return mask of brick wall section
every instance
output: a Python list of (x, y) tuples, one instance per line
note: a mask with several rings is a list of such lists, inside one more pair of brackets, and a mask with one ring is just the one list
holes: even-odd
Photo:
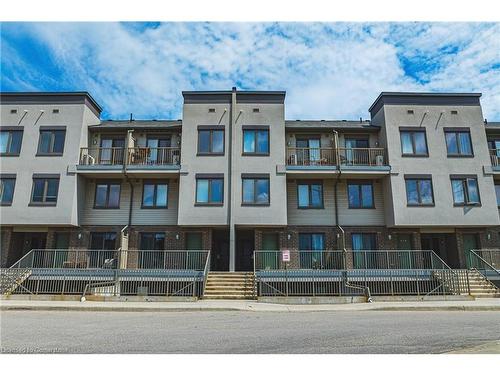
[(0, 267), (6, 267), (8, 259), (10, 244), (12, 232), (12, 228), (9, 228), (5, 227), (0, 230), (0, 255), (1, 253), (0, 262)]

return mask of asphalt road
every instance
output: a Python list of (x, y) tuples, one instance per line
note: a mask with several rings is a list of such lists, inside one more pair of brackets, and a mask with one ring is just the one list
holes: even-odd
[(62, 312), (29, 311), (3, 311), (1, 315), (1, 349), (3, 353), (439, 353), (471, 347), (500, 339), (500, 312), (474, 312), (458, 311), (438, 312), (391, 312), (387, 311), (258, 313), (254, 312), (167, 312), (163, 313), (137, 312)]

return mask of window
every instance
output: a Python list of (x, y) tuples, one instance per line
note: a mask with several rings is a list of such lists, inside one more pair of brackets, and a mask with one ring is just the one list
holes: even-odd
[(12, 205), (15, 183), (16, 179), (17, 178), (13, 177), (8, 176), (10, 177), (1, 177), (0, 180), (0, 204), (3, 206)]
[(455, 130), (445, 129), (445, 136), (448, 156), (472, 156), (473, 154), (471, 139), (469, 130)]
[(168, 202), (168, 184), (165, 182), (145, 182), (143, 186), (142, 208), (167, 208)]
[(33, 183), (32, 196), (31, 200), (30, 205), (56, 205), (57, 201), (58, 194), (59, 180), (59, 176), (37, 176), (39, 175), (33, 177)]
[(300, 263), (300, 267), (304, 269), (318, 268), (322, 268), (323, 264), (323, 258), (322, 253), (324, 249), (324, 233), (299, 233), (299, 241)]
[(356, 251), (357, 250), (367, 250), (369, 251), (376, 250), (376, 237), (375, 233), (352, 233), (352, 250)]
[(196, 182), (196, 205), (223, 205), (223, 178), (216, 178), (206, 177), (208, 178), (201, 177), (197, 177)]
[(452, 177), (451, 180), (452, 188), (454, 203), (456, 205), (480, 205), (480, 199), (478, 185), (476, 177)]
[(118, 255), (115, 250), (116, 249), (117, 237), (116, 233), (112, 232), (92, 232), (90, 236), (90, 246), (87, 252), (88, 256), (88, 268), (116, 268), (118, 264)]
[(500, 208), (500, 184), (495, 184), (495, 189), (497, 202), (497, 206)]
[(224, 155), (224, 127), (212, 127), (198, 126), (198, 154), (201, 155), (207, 154), (216, 155)]
[(242, 205), (269, 205), (270, 201), (270, 185), (269, 176), (242, 176)]
[(160, 232), (158, 233), (140, 233), (140, 250), (155, 250), (153, 251), (140, 251), (138, 259), (138, 268), (143, 269), (161, 269), (165, 268), (165, 233)]
[(243, 154), (258, 155), (269, 155), (269, 129), (265, 128), (253, 129), (249, 128), (245, 129), (244, 127), (243, 132)]
[(63, 154), (66, 130), (61, 128), (53, 129), (41, 128), (37, 155), (61, 155)]
[(23, 130), (0, 130), (0, 155), (18, 156), (20, 152), (23, 134)]
[(373, 187), (371, 182), (349, 182), (348, 185), (348, 196), (349, 208), (374, 208)]
[(121, 184), (118, 182), (98, 182), (96, 184), (95, 199), (94, 208), (105, 209), (114, 209), (119, 208), (120, 202), (120, 198)]
[(374, 251), (377, 250), (376, 237), (376, 233), (352, 233), (351, 238), (352, 242), (353, 258), (353, 265), (355, 269), (377, 268), (377, 252)]
[(298, 208), (323, 208), (323, 186), (321, 182), (307, 182), (301, 181), (297, 183)]
[(426, 134), (424, 130), (401, 130), (400, 133), (402, 152), (403, 156), (428, 156), (428, 151), (426, 138)]
[(434, 206), (433, 192), (432, 181), (431, 177), (405, 177), (407, 201), (408, 206)]

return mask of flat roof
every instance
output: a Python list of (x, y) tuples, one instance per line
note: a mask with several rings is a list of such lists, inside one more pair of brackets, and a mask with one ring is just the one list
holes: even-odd
[(285, 127), (288, 129), (306, 130), (311, 129), (333, 129), (356, 130), (377, 131), (381, 130), (379, 126), (372, 125), (369, 120), (361, 120), (363, 121), (355, 120), (285, 120)]
[(102, 108), (87, 91), (75, 91), (73, 92), (0, 92), (0, 103), (3, 104), (86, 104), (99, 118)]
[(233, 90), (209, 91), (181, 91), (184, 98), (184, 102), (189, 104), (194, 103), (231, 103), (231, 93), (236, 92), (236, 100), (241, 103), (256, 103), (260, 102), (265, 103), (274, 103), (283, 104), (286, 96), (286, 91), (246, 91), (244, 90), (240, 91), (233, 87)]
[(182, 124), (182, 120), (117, 120), (103, 120), (100, 124), (88, 126), (89, 130), (105, 130), (109, 129), (122, 130), (130, 129), (159, 130), (176, 128), (180, 128)]

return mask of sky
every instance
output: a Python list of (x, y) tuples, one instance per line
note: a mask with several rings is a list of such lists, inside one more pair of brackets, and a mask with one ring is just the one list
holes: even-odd
[(102, 118), (127, 119), (132, 112), (135, 119), (177, 119), (182, 117), (182, 90), (229, 90), (234, 86), (242, 90), (286, 90), (286, 119), (350, 119), (369, 118), (368, 108), (381, 91), (456, 92), (481, 92), (484, 116), (490, 121), (500, 121), (500, 23), (191, 23), (116, 23), (0, 23), (0, 91), (88, 91), (104, 109)]

